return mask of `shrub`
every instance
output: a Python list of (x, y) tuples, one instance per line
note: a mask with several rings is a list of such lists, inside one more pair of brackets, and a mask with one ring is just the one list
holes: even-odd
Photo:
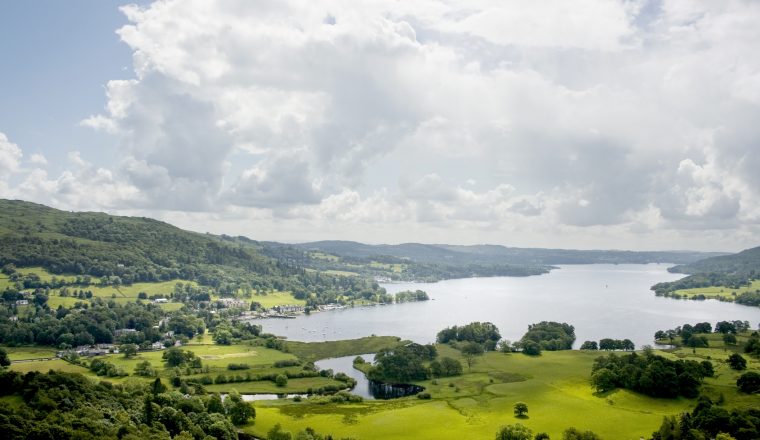
[(281, 374), (276, 376), (275, 380), (275, 384), (279, 387), (284, 387), (288, 384), (288, 379), (286, 375)]

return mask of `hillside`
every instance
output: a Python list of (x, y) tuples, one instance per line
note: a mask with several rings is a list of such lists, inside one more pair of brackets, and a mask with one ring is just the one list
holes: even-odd
[(163, 222), (147, 218), (125, 217), (89, 212), (67, 212), (36, 204), (22, 201), (0, 200), (0, 266), (11, 264), (21, 267), (40, 266), (54, 273), (80, 274), (100, 277), (117, 276), (125, 283), (183, 278), (212, 283), (222, 269), (240, 274), (283, 275), (283, 271), (270, 259), (260, 254), (253, 243), (229, 242), (220, 237), (185, 231)]
[[(684, 278), (670, 283), (659, 283), (651, 288), (659, 295), (685, 297), (700, 299), (711, 297), (747, 305), (760, 305), (760, 293), (754, 290), (752, 281), (757, 279), (760, 274), (760, 247), (754, 247), (735, 254), (713, 257), (687, 264), (675, 266), (669, 269), (671, 272), (689, 274)], [(721, 288), (716, 290), (707, 288)]]
[(746, 276), (754, 278), (756, 273), (760, 273), (760, 247), (754, 247), (735, 254), (725, 255), (708, 258), (686, 264), (675, 266), (669, 270), (672, 272), (688, 274), (707, 273), (716, 273), (732, 275)]

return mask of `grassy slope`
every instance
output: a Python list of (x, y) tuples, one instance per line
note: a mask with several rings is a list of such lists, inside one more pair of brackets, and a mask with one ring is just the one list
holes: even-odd
[[(69, 291), (80, 290), (91, 291), (94, 298), (102, 298), (111, 299), (118, 303), (132, 302), (137, 301), (139, 292), (144, 292), (149, 296), (162, 295), (168, 298), (177, 283), (190, 284), (197, 287), (198, 283), (188, 280), (176, 279), (162, 282), (140, 282), (129, 285), (111, 286), (101, 286), (94, 284), (87, 286), (70, 286)], [(283, 292), (278, 291), (262, 294), (254, 293), (250, 299), (242, 298), (248, 301), (256, 301), (266, 308), (270, 308), (277, 305), (305, 305), (305, 301), (294, 298), (290, 292)], [(74, 297), (59, 297), (60, 289), (51, 289), (48, 301), (49, 306), (54, 309), (61, 305), (65, 307), (72, 307), (76, 302), (87, 301)], [(49, 281), (53, 277), (62, 278), (73, 282), (76, 276), (51, 274), (43, 268), (36, 267), (19, 269), (20, 273), (35, 273), (44, 281)], [(175, 303), (171, 302), (159, 305), (165, 310), (169, 311), (176, 310), (182, 307), (182, 303)], [(0, 273), (0, 291), (4, 290), (11, 283), (6, 275)], [(217, 296), (211, 296), (215, 300), (220, 298)], [(97, 283), (97, 279), (93, 278), (93, 283)]]
[[(492, 438), (499, 426), (520, 422), (537, 432), (547, 432), (554, 438), (560, 438), (562, 431), (571, 426), (592, 430), (607, 439), (637, 439), (651, 434), (659, 425), (664, 415), (675, 414), (692, 408), (695, 401), (687, 399), (655, 399), (625, 390), (618, 390), (602, 395), (595, 394), (588, 381), (593, 359), (601, 354), (595, 352), (566, 351), (546, 353), (538, 358), (515, 354), (489, 353), (461, 377), (439, 380), (436, 386), (430, 380), (422, 383), (433, 396), (433, 401), (420, 401), (414, 397), (384, 402), (365, 402), (361, 404), (319, 406), (306, 403), (262, 402), (257, 404), (257, 423), (248, 431), (264, 435), (275, 423), (280, 423), (289, 430), (296, 431), (310, 426), (318, 431), (363, 439), (397, 438), (402, 439), (434, 438), (439, 439), (461, 439), (465, 435), (471, 438)], [(710, 355), (716, 364), (717, 377), (706, 380), (705, 391), (717, 398), (722, 392), (729, 407), (748, 407), (760, 405), (760, 396), (739, 395), (734, 382), (739, 374), (725, 366), (725, 360), (732, 351), (717, 347), (710, 349), (700, 349), (695, 356), (688, 350), (679, 350), (667, 356), (700, 359)], [(512, 415), (513, 404), (518, 401), (527, 402), (529, 409), (529, 419), (519, 419)], [(440, 347), (440, 355), (458, 357), (458, 353), (448, 347)], [(753, 359), (749, 367), (760, 371), (760, 363)]]
[(115, 273), (121, 276), (142, 273), (167, 274), (174, 273), (176, 267), (192, 266), (197, 273), (216, 274), (220, 268), (230, 277), (248, 277), (251, 273), (277, 276), (281, 273), (272, 260), (261, 255), (255, 242), (229, 240), (222, 237), (185, 231), (163, 222), (145, 218), (112, 216), (102, 213), (62, 211), (29, 202), (0, 199), (0, 261), (4, 264), (10, 261), (20, 267), (43, 266), (55, 272), (75, 272), (79, 274)]

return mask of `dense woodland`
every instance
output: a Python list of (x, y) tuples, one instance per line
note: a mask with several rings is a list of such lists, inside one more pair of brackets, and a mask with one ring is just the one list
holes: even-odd
[(0, 372), (0, 396), (15, 396), (20, 404), (0, 406), (0, 428), (5, 439), (120, 439), (161, 440), (165, 439), (200, 440), (210, 437), (218, 439), (231, 440), (239, 438), (234, 424), (245, 424), (256, 415), (253, 406), (234, 394), (222, 401), (218, 395), (207, 395), (200, 391), (187, 390), (184, 394), (170, 390), (157, 378), (151, 385), (143, 384), (115, 385), (108, 382), (95, 382), (79, 374), (58, 372), (21, 374), (13, 372)]
[(703, 378), (712, 376), (714, 371), (711, 362), (706, 360), (700, 363), (692, 360), (680, 360), (672, 361), (655, 354), (650, 350), (645, 350), (644, 354), (631, 353), (624, 355), (619, 355), (612, 353), (604, 357), (597, 358), (592, 369), (591, 383), (600, 392), (604, 392), (619, 388), (624, 388), (636, 391), (654, 397), (696, 397)]

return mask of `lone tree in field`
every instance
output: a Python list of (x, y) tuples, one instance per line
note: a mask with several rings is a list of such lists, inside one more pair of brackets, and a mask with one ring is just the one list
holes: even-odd
[(514, 415), (517, 417), (521, 418), (526, 417), (526, 416), (528, 412), (528, 407), (526, 403), (522, 402), (517, 402), (514, 406)]
[(751, 394), (760, 392), (760, 373), (752, 372), (745, 373), (738, 379), (736, 383), (740, 390), (745, 393)]
[(125, 358), (130, 358), (136, 356), (138, 352), (138, 346), (134, 344), (124, 344), (119, 347), (120, 352), (124, 355)]
[(461, 352), (468, 366), (468, 369), (471, 369), (472, 365), (475, 364), (476, 360), (475, 358), (484, 354), (484, 350), (483, 346), (477, 343), (473, 342), (466, 342), (461, 348)]
[(746, 369), (746, 359), (739, 354), (735, 353), (728, 357), (728, 362), (730, 367), (735, 370), (742, 370)]

